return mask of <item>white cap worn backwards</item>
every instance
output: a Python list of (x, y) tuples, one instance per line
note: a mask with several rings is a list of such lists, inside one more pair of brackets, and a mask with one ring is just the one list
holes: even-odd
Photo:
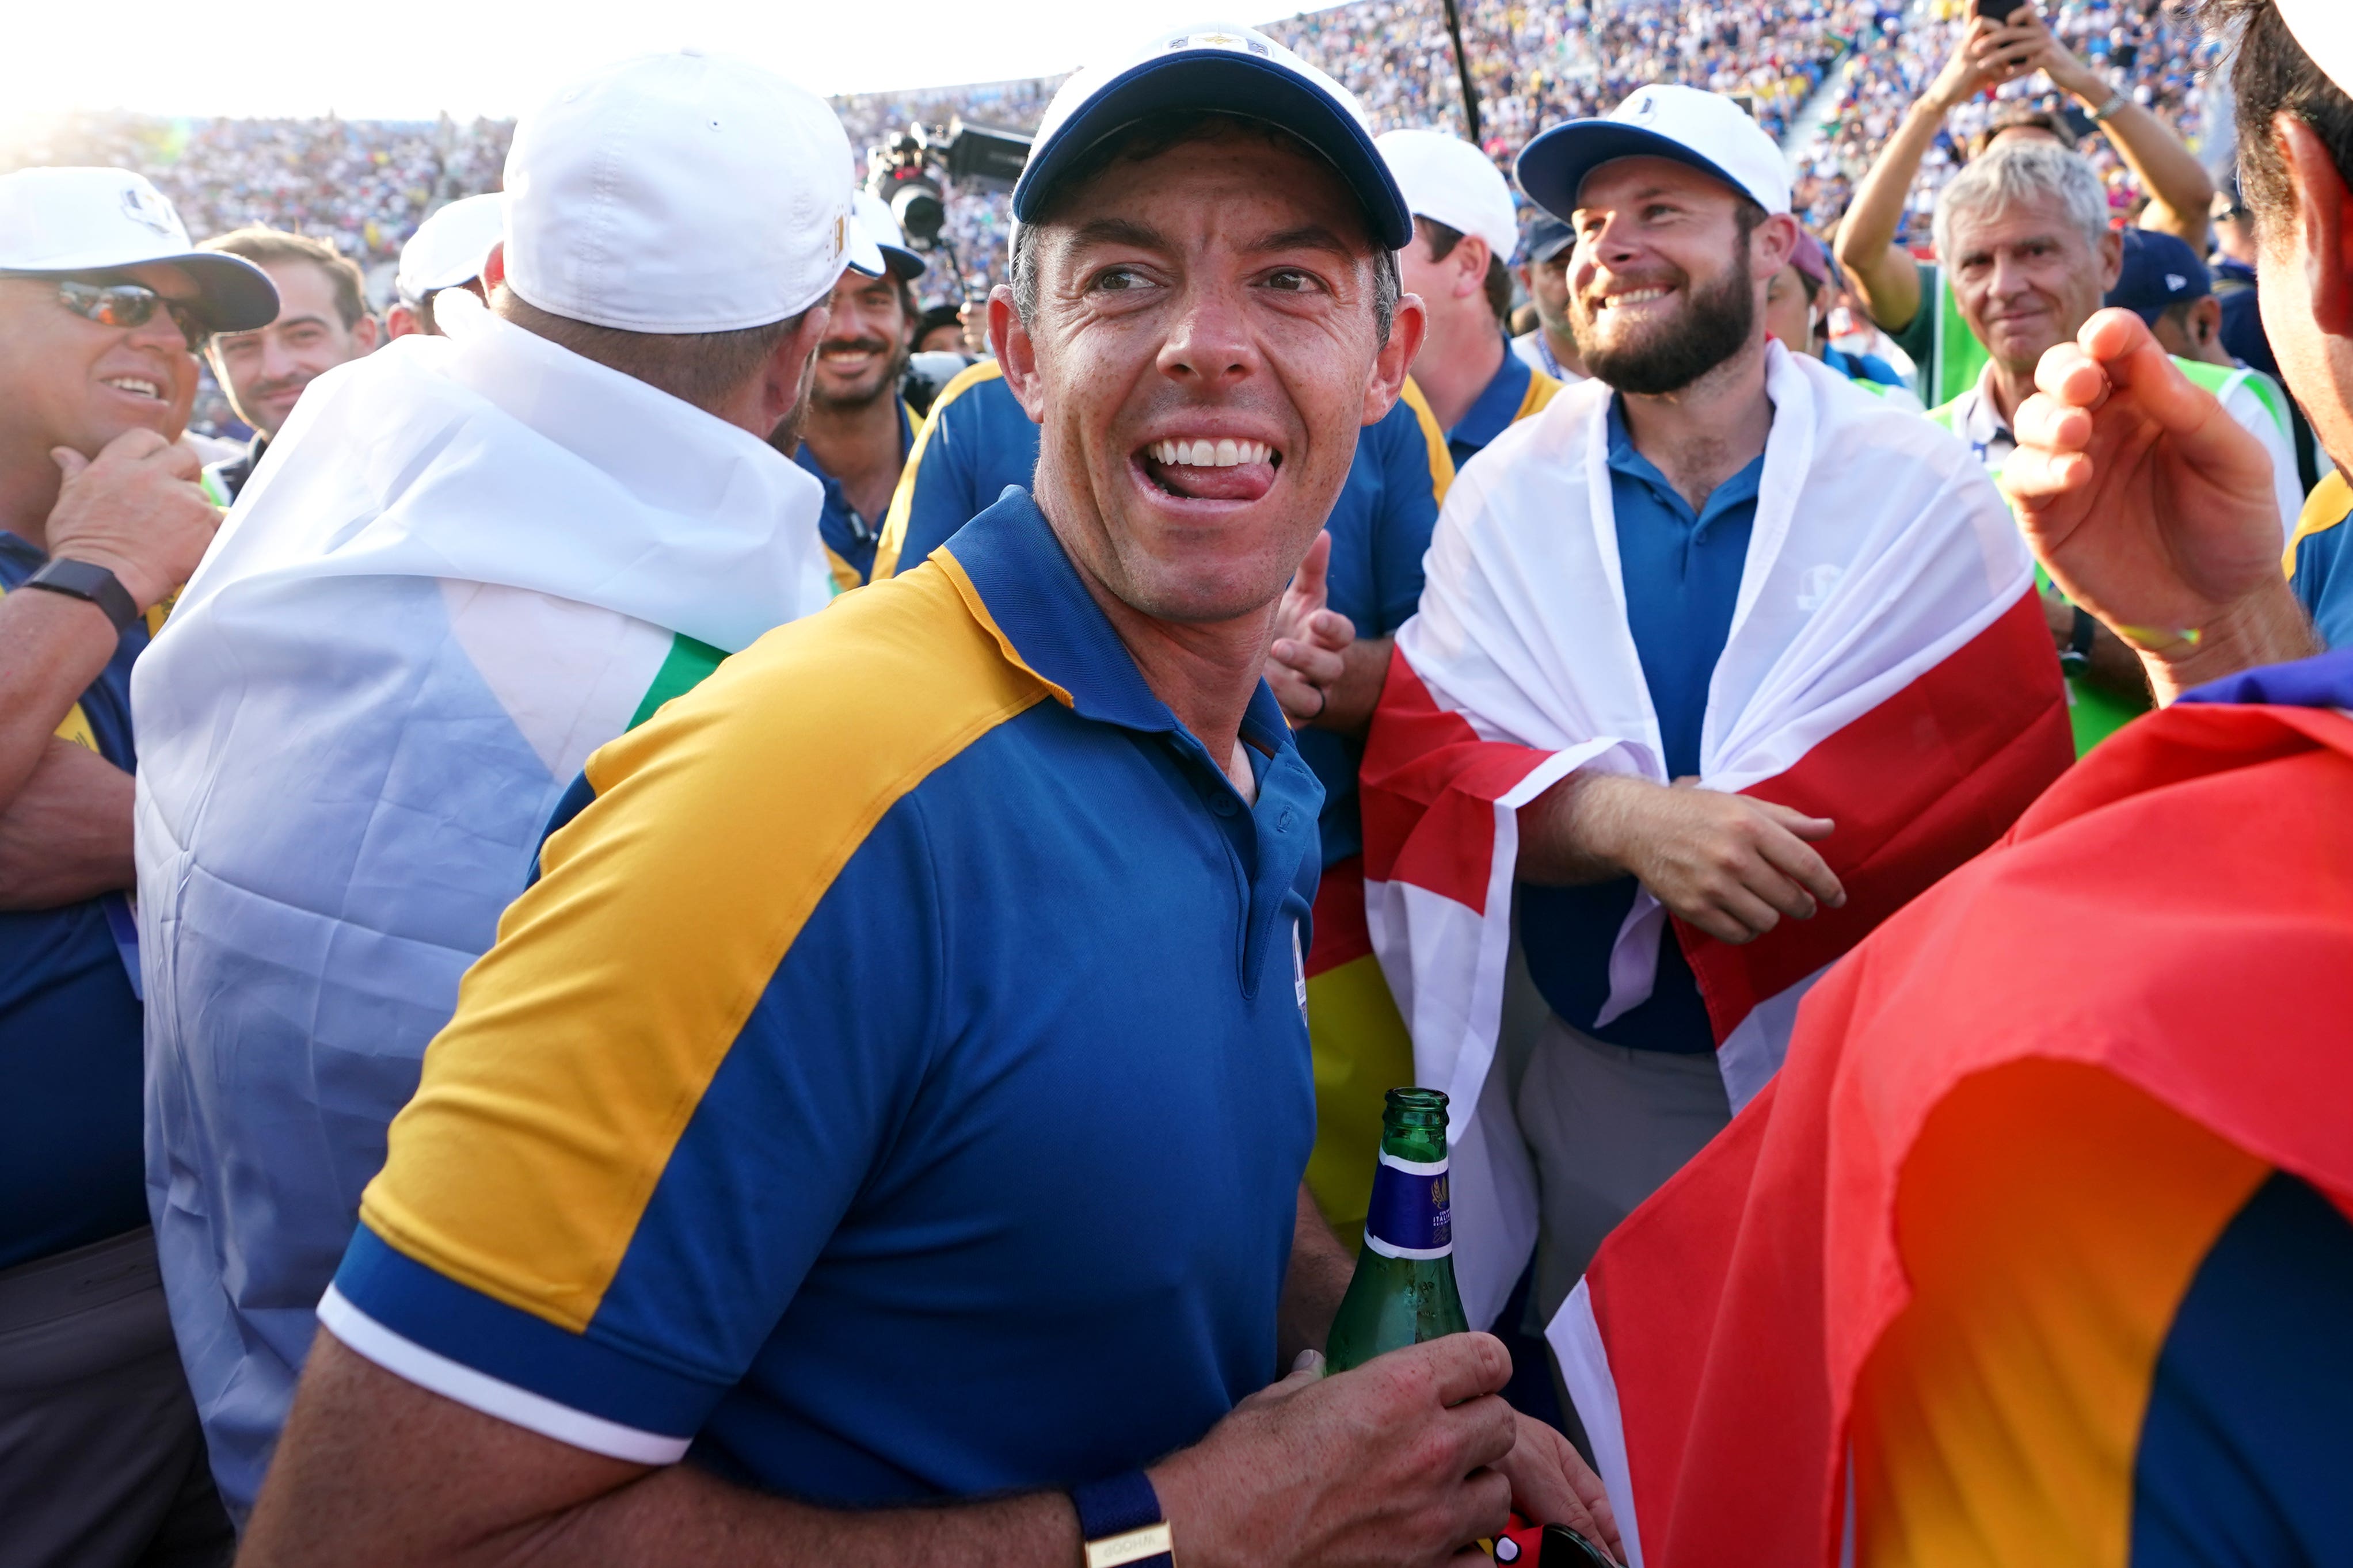
[(437, 290), (472, 281), (480, 276), (490, 250), (504, 233), (504, 196), (491, 192), (449, 202), (428, 216), (400, 250), (395, 281), (396, 295), (413, 308)]
[(239, 257), (196, 250), (172, 204), (143, 176), (125, 170), (97, 167), (28, 168), (0, 177), (0, 273), (58, 275), (113, 270), (145, 264), (169, 264), (180, 269), (197, 286), (206, 323), (219, 332), (247, 331), (268, 325), (279, 311), (275, 288), (263, 269)]
[(1662, 156), (1692, 165), (1746, 194), (1769, 214), (1783, 215), (1790, 211), (1791, 184), (1786, 160), (1771, 138), (1731, 99), (1681, 85), (1647, 85), (1634, 91), (1606, 118), (1573, 121), (1539, 134), (1524, 149), (1515, 165), (1519, 184), (1532, 200), (1566, 220), (1574, 213), (1584, 178), (1599, 164), (1628, 156)]
[(2282, 20), (2312, 61), (2341, 89), (2353, 95), (2353, 6), (2345, 0), (2276, 0)]
[(1507, 181), (1490, 158), (1472, 143), (1440, 130), (1391, 130), (1377, 138), (1375, 143), (1396, 180), (1412, 215), (1483, 239), (1496, 261), (1512, 262), (1519, 237), (1515, 208)]
[(1361, 203), (1377, 242), (1393, 250), (1405, 247), (1412, 235), (1410, 216), (1351, 92), (1265, 34), (1231, 23), (1206, 23), (1156, 36), (1115, 59), (1085, 67), (1068, 79), (1049, 104), (1012, 197), (1013, 216), (1021, 222), (1037, 221), (1056, 182), (1088, 150), (1129, 125), (1163, 110), (1209, 110), (1261, 121), (1288, 132), (1329, 160)]
[(846, 267), (879, 276), (883, 259), (853, 220), (851, 150), (839, 121), (824, 100), (767, 71), (731, 58), (685, 51), (631, 58), (566, 88), (519, 122), (506, 164), (506, 282), (524, 301), (557, 315), (607, 327), (649, 333), (702, 333), (757, 327), (793, 316), (825, 299)]

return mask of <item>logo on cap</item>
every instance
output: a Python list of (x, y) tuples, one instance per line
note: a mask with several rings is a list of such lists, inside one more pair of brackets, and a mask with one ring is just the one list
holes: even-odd
[(2164, 276), (2169, 292), (2179, 292), (2186, 288), (2189, 279), (2183, 275), (2168, 273)]
[(126, 187), (121, 194), (121, 204), (125, 216), (165, 237), (177, 237), (177, 225), (174, 213), (152, 186), (141, 184)]
[(1657, 110), (1658, 100), (1654, 95), (1645, 92), (1638, 96), (1633, 118), (1637, 121), (1648, 121), (1654, 118)]

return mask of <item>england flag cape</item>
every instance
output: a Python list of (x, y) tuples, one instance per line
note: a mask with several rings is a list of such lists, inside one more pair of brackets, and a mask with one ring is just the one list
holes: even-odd
[[(1648, 998), (1662, 939), (1681, 942), (1705, 1002), (1733, 1108), (1753, 1097), (1779, 1066), (1798, 1001), (1820, 972), (1907, 900), (1996, 838), (2072, 758), (2063, 687), (2025, 551), (2001, 498), (1963, 446), (1927, 422), (1859, 393), (1824, 366), (1769, 344), (1767, 387), (1775, 409), (1736, 615), (1707, 691), (1700, 782), (1835, 819), (1837, 831), (1817, 847), (1843, 882), (1847, 904), (1735, 947), (1671, 920), (1647, 891), (1638, 896), (1613, 947), (1603, 1024)], [(1527, 1259), (1536, 1234), (1535, 1176), (1495, 1065), (1511, 924), (1518, 808), (1579, 767), (1667, 782), (1658, 724), (1627, 621), (1607, 462), (1608, 385), (1582, 383), (1497, 439), (1450, 490), (1430, 550), (1420, 614), (1401, 628), (1362, 769), (1368, 922), (1382, 967), (1412, 1032), (1418, 1082), (1449, 1092), (1458, 1278), (1473, 1324), (1492, 1322)]]
[(311, 384), (133, 676), (139, 931), (146, 988), (148, 1190), (174, 1328), (223, 1492), (237, 1514), (250, 1507), (314, 1327), (313, 1310), (352, 1233), (360, 1190), (383, 1161), (386, 1123), (414, 1090), (424, 1047), (453, 1010), (459, 974), (491, 942), (500, 911), (525, 885), (543, 824), (588, 755), (764, 632), (828, 602), (817, 481), (761, 441), (687, 404), (508, 324), (457, 289), (440, 296), (448, 338), (407, 337)]

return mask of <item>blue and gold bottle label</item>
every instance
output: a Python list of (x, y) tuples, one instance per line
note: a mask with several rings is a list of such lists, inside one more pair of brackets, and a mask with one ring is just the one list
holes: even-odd
[(1433, 1259), (1451, 1255), (1451, 1237), (1448, 1161), (1415, 1162), (1383, 1152), (1379, 1156), (1365, 1232), (1366, 1244), (1385, 1257), (1413, 1259)]

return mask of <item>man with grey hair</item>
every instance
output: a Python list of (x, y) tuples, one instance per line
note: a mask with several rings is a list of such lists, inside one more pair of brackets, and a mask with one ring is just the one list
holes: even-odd
[[(1961, 319), (1989, 358), (1976, 384), (1928, 415), (1965, 441), (1997, 479), (2016, 445), (2011, 421), (2019, 405), (2035, 392), (2035, 368), (2047, 350), (2073, 339), (2118, 278), (2122, 238), (2109, 228), (2105, 187), (2087, 160), (2052, 142), (2004, 140), (1966, 166), (1940, 193), (1935, 217), (1936, 246)], [(2148, 706), (2147, 688), (2138, 659), (2099, 624), (2045, 584), (2044, 612), (2067, 674), (2077, 748), (2084, 752)], [(2246, 369), (2179, 360), (2183, 374), (2211, 391), (2270, 454), (2283, 542), (2303, 502), (2286, 412), (2266, 396), (2270, 384)]]
[(429, 1041), (455, 1008), (460, 974), (491, 944), (501, 911), (532, 878), (532, 846), (582, 762), (772, 626), (824, 605), (829, 587), (818, 537), (818, 485), (764, 439), (799, 416), (830, 292), (846, 265), (881, 266), (850, 218), (848, 139), (823, 101), (741, 61), (683, 53), (646, 57), (601, 72), (522, 120), (506, 168), (507, 238), (480, 259), (490, 300), (452, 287), (435, 296), (440, 335), (412, 334), (311, 382), (132, 681), (141, 735), (136, 847), (147, 984), (146, 1181), (174, 1326), (223, 1496), (238, 1517), (253, 1505), (315, 1331), (315, 1314)]

